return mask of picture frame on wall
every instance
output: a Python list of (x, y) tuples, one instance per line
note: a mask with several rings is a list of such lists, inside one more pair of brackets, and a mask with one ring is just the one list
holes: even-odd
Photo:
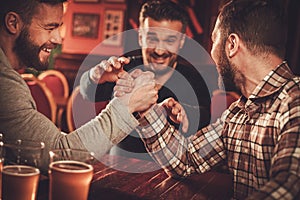
[(72, 0), (76, 3), (98, 3), (101, 1), (99, 0)]
[(75, 37), (88, 38), (92, 39), (96, 39), (98, 38), (99, 24), (100, 18), (99, 14), (87, 13), (73, 13), (72, 28), (72, 36)]
[(122, 34), (118, 34), (121, 33), (123, 31), (124, 21), (124, 12), (123, 10), (119, 10), (109, 9), (104, 11), (104, 19), (103, 40), (102, 44), (113, 46), (118, 46), (122, 45)]
[[(73, 2), (69, 4), (64, 17), (64, 24), (67, 25), (64, 36), (64, 41), (62, 47), (62, 52), (69, 54), (83, 54), (106, 55), (122, 55), (124, 50), (124, 39), (121, 34), (124, 30), (127, 3), (117, 3), (113, 4), (105, 3), (105, 0), (98, 0), (99, 3), (91, 3), (92, 0), (86, 3), (74, 3), (74, 0), (70, 0)], [(106, 41), (105, 38), (109, 38)]]

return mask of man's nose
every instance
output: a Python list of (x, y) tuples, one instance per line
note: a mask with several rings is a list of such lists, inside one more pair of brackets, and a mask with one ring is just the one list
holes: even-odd
[(155, 53), (158, 55), (163, 55), (164, 54), (166, 50), (161, 48), (155, 48)]
[(161, 55), (165, 53), (166, 49), (162, 41), (159, 41), (155, 47), (155, 50), (154, 50), (156, 54)]
[(62, 39), (61, 34), (59, 29), (55, 29), (55, 31), (54, 29), (51, 35), (50, 41), (55, 44), (62, 44)]

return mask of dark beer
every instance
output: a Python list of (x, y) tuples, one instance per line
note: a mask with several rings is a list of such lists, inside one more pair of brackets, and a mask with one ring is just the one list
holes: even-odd
[(5, 200), (17, 199), (20, 200), (35, 200), (37, 191), (39, 178), (39, 173), (40, 175), (39, 169), (30, 166), (18, 165), (9, 165), (3, 167), (2, 176), (2, 199)]
[(65, 160), (63, 161), (57, 161), (50, 163), (49, 168), (49, 173), (50, 183), (49, 198), (50, 200), (63, 199), (69, 199), (86, 200), (88, 196), (89, 187), (92, 179), (93, 173), (93, 167), (90, 165), (82, 162), (70, 160)]

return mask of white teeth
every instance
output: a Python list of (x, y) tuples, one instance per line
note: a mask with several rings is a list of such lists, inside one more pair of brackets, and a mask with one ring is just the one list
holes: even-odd
[(43, 51), (50, 53), (51, 53), (52, 49), (44, 48), (43, 47)]

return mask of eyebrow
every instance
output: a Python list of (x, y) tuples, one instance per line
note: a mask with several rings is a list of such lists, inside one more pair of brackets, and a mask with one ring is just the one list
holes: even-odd
[(147, 35), (152, 36), (157, 36), (157, 33), (153, 32), (147, 32)]
[(167, 37), (169, 38), (167, 39), (177, 39), (179, 37), (172, 35)]
[[(178, 38), (177, 35), (168, 35), (167, 38), (170, 39), (174, 39), (172, 38), (177, 39)], [(147, 35), (150, 36), (157, 36), (158, 34), (154, 32), (148, 32)]]
[(59, 27), (63, 25), (63, 21), (62, 23), (58, 24), (60, 23), (53, 23), (45, 24), (44, 27)]

